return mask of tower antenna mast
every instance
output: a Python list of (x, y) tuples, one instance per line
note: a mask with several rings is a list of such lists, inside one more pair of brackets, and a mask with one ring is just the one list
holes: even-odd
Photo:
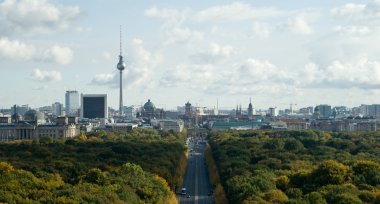
[(122, 116), (123, 114), (123, 99), (122, 82), (122, 72), (125, 68), (126, 66), (123, 60), (122, 51), (122, 27), (120, 24), (120, 50), (119, 61), (117, 65), (117, 69), (120, 71), (120, 87), (119, 104), (119, 115)]

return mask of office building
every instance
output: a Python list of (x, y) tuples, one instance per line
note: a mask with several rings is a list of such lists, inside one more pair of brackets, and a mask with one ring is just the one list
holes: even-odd
[(56, 103), (52, 104), (52, 114), (55, 116), (62, 116), (63, 114), (63, 104), (62, 104), (58, 102), (54, 102)]
[(80, 117), (83, 118), (93, 119), (97, 118), (100, 119), (104, 119), (108, 118), (107, 98), (107, 94), (81, 94), (81, 111)]
[(269, 116), (274, 117), (278, 116), (279, 112), (278, 114), (278, 110), (275, 106), (274, 108), (269, 108), (268, 112)]
[(327, 118), (331, 116), (332, 116), (332, 109), (330, 105), (323, 104), (318, 106), (319, 110), (319, 117), (322, 118)]
[(67, 116), (78, 116), (78, 111), (80, 107), (79, 106), (79, 96), (78, 91), (66, 91), (65, 98), (65, 112)]

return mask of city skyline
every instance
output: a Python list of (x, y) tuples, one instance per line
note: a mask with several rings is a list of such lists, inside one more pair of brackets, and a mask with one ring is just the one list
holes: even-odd
[(157, 106), (172, 109), (189, 102), (203, 106), (214, 107), (218, 98), (220, 107), (233, 107), (241, 103), (246, 110), (251, 96), (254, 108), (280, 107), (285, 108), (292, 104), (304, 107), (320, 104), (343, 105), (350, 107), (380, 103), (377, 96), (380, 92), (380, 51), (376, 45), (380, 40), (380, 1), (324, 1), (320, 2), (287, 0), (279, 2), (271, 1), (198, 1), (186, 2), (164, 1), (96, 1), (86, 2), (37, 0), (39, 1), (13, 0), (0, 1), (0, 22), (4, 25), (0, 30), (0, 64), (4, 88), (0, 92), (0, 108), (9, 108), (14, 104), (38, 107), (52, 104), (56, 102), (64, 103), (66, 90), (74, 90), (86, 94), (108, 94), (108, 105), (116, 109), (119, 103), (119, 73), (115, 66), (118, 60), (119, 48), (119, 26), (123, 25), (123, 52), (127, 66), (123, 74), (123, 101), (125, 106), (143, 104), (150, 98)]

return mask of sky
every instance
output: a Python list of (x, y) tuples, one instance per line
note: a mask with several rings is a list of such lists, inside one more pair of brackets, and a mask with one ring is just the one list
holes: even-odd
[(120, 24), (122, 28), (122, 51), (127, 66), (123, 74), (124, 92), (124, 105), (143, 105), (149, 98), (158, 107), (172, 110), (188, 101), (196, 106), (213, 108), (218, 103), (220, 108), (235, 108), (237, 103), (247, 108), (250, 98), (256, 110), (272, 107), (286, 108), (295, 103), (298, 108), (320, 104), (355, 106), (380, 103), (380, 1), (304, 0), (255, 0), (247, 1), (207, 0), (163, 0), (159, 1), (105, 0), (78, 1), (70, 0), (0, 0), (0, 108), (8, 108), (14, 104), (27, 104), (36, 108), (58, 102), (63, 103), (66, 90), (75, 90), (85, 94), (108, 94), (108, 105), (117, 109), (119, 98), (119, 74), (116, 68), (120, 44)]

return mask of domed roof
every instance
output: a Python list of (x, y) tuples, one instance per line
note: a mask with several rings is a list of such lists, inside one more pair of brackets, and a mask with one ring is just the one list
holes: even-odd
[(45, 117), (44, 114), (35, 110), (31, 110), (27, 111), (24, 115), (24, 120), (27, 121), (36, 121), (41, 122), (45, 121)]
[(150, 99), (147, 100), (149, 101), (144, 104), (144, 109), (147, 111), (153, 111), (155, 109), (155, 105), (150, 101)]

